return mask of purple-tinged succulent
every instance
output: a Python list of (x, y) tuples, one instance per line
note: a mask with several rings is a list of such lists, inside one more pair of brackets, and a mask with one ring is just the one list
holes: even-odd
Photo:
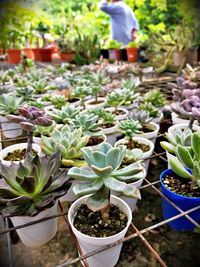
[(49, 126), (52, 124), (52, 120), (48, 117), (46, 116), (44, 111), (41, 110), (36, 107), (29, 106), (19, 107), (19, 115), (6, 115), (6, 118), (10, 121), (17, 123), (19, 123), (22, 129), (27, 132), (28, 137), (26, 154), (32, 150), (32, 145), (33, 133), (36, 128), (37, 125), (42, 126)]

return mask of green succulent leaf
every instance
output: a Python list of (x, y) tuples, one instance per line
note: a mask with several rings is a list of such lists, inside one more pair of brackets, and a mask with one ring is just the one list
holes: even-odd
[(80, 168), (76, 167), (70, 168), (69, 173), (68, 171), (68, 176), (69, 176), (75, 179), (83, 181), (88, 180), (94, 180), (98, 178), (98, 176), (91, 170), (92, 169), (87, 166), (85, 166)]
[(194, 133), (192, 136), (192, 143), (193, 151), (195, 152), (196, 156), (200, 162), (200, 133), (196, 132), (198, 133)]
[(182, 163), (187, 167), (191, 169), (193, 168), (193, 161), (188, 148), (186, 148), (180, 145), (178, 145), (177, 148), (177, 154)]
[(175, 158), (170, 159), (170, 165), (172, 169), (176, 174), (182, 178), (191, 179), (192, 179), (192, 175), (187, 171), (183, 165), (178, 159), (174, 157)]
[(88, 208), (92, 210), (94, 212), (98, 212), (96, 211), (102, 210), (108, 207), (109, 205), (109, 190), (108, 190), (104, 187), (103, 187), (94, 194), (88, 198), (87, 203)]
[(81, 197), (79, 196), (83, 196), (89, 194), (94, 193), (101, 189), (101, 188), (103, 185), (103, 181), (99, 179), (92, 182), (82, 183), (78, 184), (73, 187), (73, 191), (75, 195)]
[(160, 144), (162, 148), (172, 154), (175, 154), (176, 148), (176, 147), (168, 142), (164, 141), (161, 141)]

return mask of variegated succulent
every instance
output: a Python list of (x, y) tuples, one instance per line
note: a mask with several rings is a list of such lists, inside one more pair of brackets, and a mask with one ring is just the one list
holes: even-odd
[[(196, 132), (192, 134), (191, 141), (191, 147), (185, 147), (181, 145), (177, 145), (176, 153), (177, 157), (173, 157), (170, 161), (170, 164), (173, 171), (179, 176), (184, 179), (190, 179), (192, 182), (191, 186), (192, 188), (196, 186), (200, 187), (200, 132)], [(187, 169), (186, 171), (186, 167), (190, 169), (192, 173), (190, 173)]]
[(144, 168), (138, 163), (134, 163), (124, 168), (119, 169), (126, 154), (126, 150), (125, 146), (121, 146), (114, 148), (109, 143), (104, 143), (99, 145), (98, 149), (86, 148), (82, 149), (83, 156), (88, 165), (80, 168), (74, 167), (69, 170), (68, 175), (73, 178), (81, 181), (81, 183), (74, 186), (73, 189), (74, 193), (78, 196), (84, 196), (82, 195), (93, 194), (88, 197), (87, 204), (90, 209), (94, 212), (100, 210), (104, 213), (106, 208), (110, 206), (110, 190), (116, 191), (128, 197), (140, 198), (140, 193), (138, 189), (134, 186), (126, 183), (137, 180)]
[(89, 136), (83, 136), (83, 133), (81, 128), (72, 130), (68, 125), (64, 125), (60, 130), (56, 129), (52, 132), (50, 137), (42, 136), (42, 145), (41, 143), (42, 151), (47, 155), (51, 155), (53, 154), (55, 150), (59, 149), (61, 151), (62, 163), (63, 165), (68, 166), (81, 166), (85, 165), (85, 163), (82, 158), (82, 154), (81, 149), (82, 148), (87, 144), (89, 140)]
[(34, 158), (31, 154), (28, 154), (23, 163), (16, 164), (12, 162), (11, 165), (7, 166), (0, 162), (0, 173), (2, 177), (0, 180), (0, 209), (3, 209), (4, 215), (8, 216), (23, 215), (33, 216), (46, 209), (53, 206), (58, 198), (65, 194), (71, 185), (66, 170), (62, 171), (59, 171), (60, 161), (60, 152), (58, 151), (49, 157), (39, 157), (37, 154)]

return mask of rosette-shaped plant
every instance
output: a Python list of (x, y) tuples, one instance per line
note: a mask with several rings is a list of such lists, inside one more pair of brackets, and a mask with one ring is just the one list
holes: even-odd
[(68, 125), (64, 125), (61, 130), (56, 129), (52, 132), (50, 137), (42, 136), (42, 151), (48, 156), (53, 154), (55, 150), (59, 149), (61, 151), (62, 163), (63, 165), (68, 166), (81, 166), (85, 165), (85, 163), (82, 158), (82, 154), (81, 149), (82, 148), (87, 144), (89, 140), (89, 136), (83, 136), (83, 133), (81, 128), (72, 130)]
[(44, 111), (37, 109), (39, 108), (33, 107), (26, 106), (19, 108), (19, 115), (6, 115), (6, 117), (8, 120), (19, 124), (23, 130), (27, 132), (27, 138), (28, 136), (27, 145), (26, 154), (30, 152), (32, 150), (33, 134), (34, 130), (36, 129), (36, 125), (43, 126), (49, 126), (52, 124), (52, 120), (46, 116)]
[(17, 97), (14, 95), (13, 95), (4, 94), (0, 96), (0, 115), (14, 114), (18, 114), (18, 108), (22, 106), (24, 101), (22, 97)]
[(0, 71), (0, 84), (5, 85), (7, 81), (8, 82), (9, 82), (11, 78), (8, 72), (9, 71)]
[(124, 96), (121, 91), (122, 90), (117, 90), (113, 91), (109, 94), (107, 96), (107, 105), (115, 108), (115, 112), (117, 112), (118, 107), (122, 105), (123, 104), (125, 99), (124, 100)]
[(160, 114), (159, 109), (158, 109), (151, 104), (153, 103), (144, 102), (146, 103), (141, 103), (137, 109), (140, 111), (142, 111), (142, 110), (147, 112), (149, 113), (149, 117), (154, 118), (160, 117), (159, 116)]
[(85, 108), (85, 100), (86, 96), (90, 95), (91, 90), (90, 89), (88, 86), (82, 85), (84, 86), (78, 86), (74, 89), (73, 94), (73, 95), (75, 98), (79, 98), (81, 101), (81, 105), (83, 108), (84, 110)]
[(102, 130), (98, 121), (98, 116), (93, 116), (95, 115), (85, 113), (77, 116), (76, 117), (73, 121), (73, 124), (75, 128), (81, 128), (83, 132), (84, 135), (91, 136), (98, 136), (102, 134)]
[(2, 177), (0, 180), (0, 208), (4, 209), (4, 213), (8, 216), (23, 215), (33, 216), (38, 214), (41, 211), (47, 208), (52, 207), (57, 199), (66, 193), (70, 186), (70, 182), (66, 171), (59, 171), (60, 161), (60, 152), (58, 151), (50, 157), (39, 157), (37, 154), (34, 158), (31, 154), (28, 154), (24, 162), (19, 164), (16, 164), (12, 162), (10, 166), (4, 165), (0, 162), (0, 173)]
[(80, 113), (80, 109), (75, 107), (72, 105), (69, 105), (62, 107), (61, 110), (57, 109), (53, 109), (53, 110), (48, 112), (48, 115), (57, 123), (62, 124), (66, 124), (70, 122)]
[(144, 95), (144, 102), (152, 103), (155, 107), (162, 107), (164, 106), (166, 101), (165, 98), (160, 91), (161, 90), (155, 89), (153, 90), (152, 90), (148, 92)]
[(176, 149), (178, 145), (181, 145), (185, 147), (190, 147), (191, 145), (192, 130), (189, 128), (185, 128), (187, 129), (182, 130), (178, 128), (176, 130), (176, 135), (174, 136), (167, 132), (166, 134), (165, 132), (165, 137), (167, 138), (168, 142), (166, 141), (161, 141), (160, 144), (162, 147), (164, 149), (170, 153), (174, 154), (176, 153)]
[[(191, 147), (183, 147), (182, 145), (178, 145), (176, 151), (177, 157), (175, 157), (170, 160), (170, 164), (173, 171), (179, 176), (184, 179), (190, 179), (192, 182), (191, 186), (192, 188), (196, 186), (200, 187), (200, 132), (196, 132), (192, 134), (191, 141)], [(193, 173), (190, 173), (184, 168), (188, 167), (192, 172)]]
[(135, 181), (143, 170), (143, 167), (138, 163), (134, 163), (124, 168), (119, 168), (125, 156), (126, 152), (125, 146), (120, 146), (117, 148), (113, 148), (109, 143), (104, 143), (99, 146), (98, 151), (91, 148), (83, 148), (82, 150), (83, 156), (88, 165), (80, 168), (74, 167), (69, 170), (68, 175), (73, 178), (81, 181), (81, 183), (74, 186), (73, 189), (75, 195), (80, 196), (92, 194), (88, 199), (87, 204), (90, 209), (94, 212), (100, 210), (104, 213), (106, 208), (108, 208), (110, 204), (110, 190), (116, 191), (128, 197), (140, 198), (140, 193), (138, 189), (134, 186), (126, 183), (130, 182)]
[(128, 117), (130, 119), (137, 121), (143, 126), (149, 123), (152, 119), (153, 118), (149, 117), (149, 113), (147, 111), (141, 110), (137, 110), (139, 111), (133, 110), (135, 111), (129, 112)]
[(143, 151), (140, 149), (136, 148), (131, 150), (127, 149), (124, 159), (123, 158), (122, 166), (125, 165), (131, 164), (135, 162), (140, 162), (142, 161)]

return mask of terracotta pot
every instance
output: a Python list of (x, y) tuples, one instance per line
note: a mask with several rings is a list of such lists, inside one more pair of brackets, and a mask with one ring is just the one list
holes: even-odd
[(34, 60), (34, 55), (33, 48), (25, 48), (23, 49), (25, 54), (26, 58)]
[(73, 62), (74, 60), (74, 52), (73, 51), (71, 52), (62, 52), (60, 55), (61, 62), (62, 61)]
[(3, 55), (3, 50), (4, 49), (0, 48), (0, 55)]
[(137, 48), (126, 48), (127, 52), (128, 62), (137, 62), (138, 60), (138, 53), (139, 49)]
[(21, 61), (21, 49), (8, 49), (7, 52), (8, 58), (8, 62), (12, 64), (19, 64)]
[(52, 60), (52, 48), (39, 48), (40, 61), (45, 62), (51, 62)]
[(32, 49), (34, 56), (34, 60), (36, 61), (40, 61), (40, 57), (39, 48), (34, 48)]

